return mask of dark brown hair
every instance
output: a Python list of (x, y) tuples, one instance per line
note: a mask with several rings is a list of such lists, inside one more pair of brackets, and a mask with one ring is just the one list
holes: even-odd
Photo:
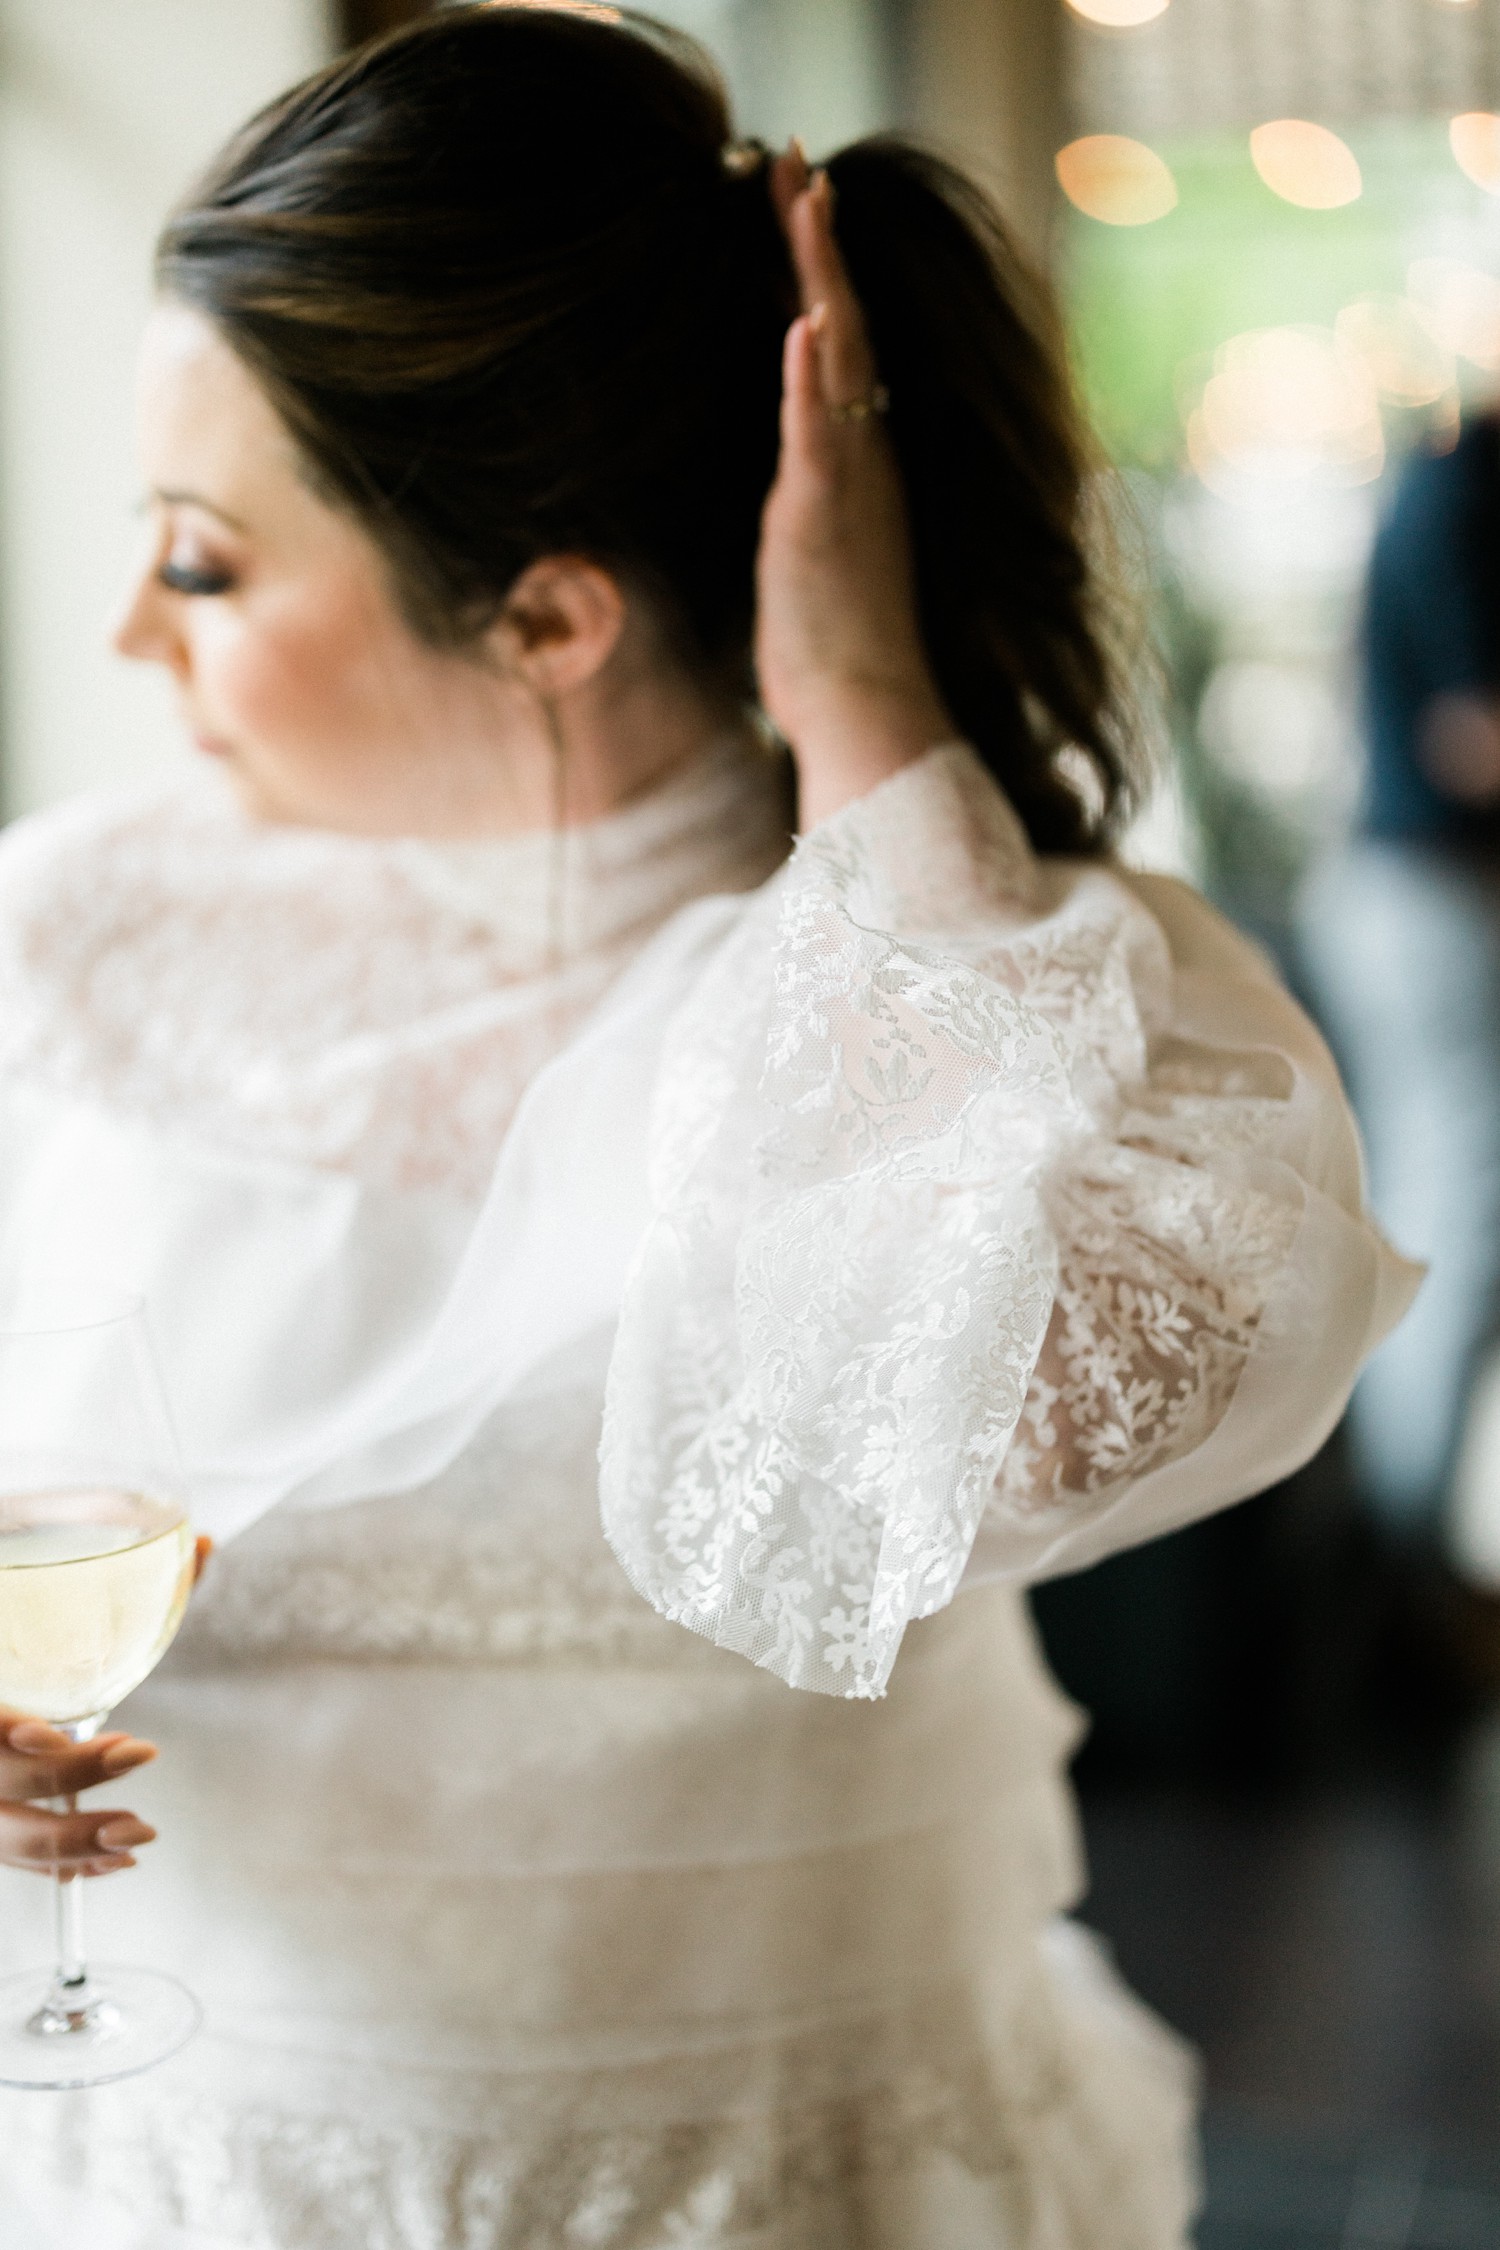
[[(251, 121), (165, 228), (157, 260), (161, 289), (209, 316), (266, 388), (325, 493), (355, 513), (388, 558), (405, 612), (427, 637), (463, 645), (489, 625), (519, 572), (547, 552), (585, 552), (643, 592), (701, 674), (748, 690), (758, 518), (775, 469), (782, 337), (795, 301), (763, 164), (727, 162), (733, 133), (723, 91), (702, 49), (651, 20), (577, 8), (487, 4), (447, 8), (322, 70)], [(1089, 467), (1045, 299), (981, 193), (948, 164), (899, 138), (879, 135), (831, 158), (838, 231), (891, 394), (890, 428), (908, 489), (924, 633), (943, 697), (1044, 850), (1097, 849), (1131, 797), (1132, 755), (1084, 536)]]

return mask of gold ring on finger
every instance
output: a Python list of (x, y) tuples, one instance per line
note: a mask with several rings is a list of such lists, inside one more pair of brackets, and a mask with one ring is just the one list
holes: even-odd
[(876, 382), (868, 392), (851, 400), (829, 405), (828, 412), (833, 420), (845, 423), (863, 422), (873, 416), (884, 415), (890, 407), (890, 393), (886, 385)]

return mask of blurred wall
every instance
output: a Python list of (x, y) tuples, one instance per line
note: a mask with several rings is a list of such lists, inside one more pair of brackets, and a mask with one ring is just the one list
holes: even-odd
[(179, 756), (162, 683), (109, 655), (103, 638), (139, 535), (133, 512), (139, 489), (131, 436), (132, 364), (148, 294), (151, 241), (168, 204), (227, 133), (247, 112), (323, 59), (329, 36), (324, 0), (0, 0), (0, 722), (4, 725), (3, 810), (9, 815), (95, 783), (160, 768)]

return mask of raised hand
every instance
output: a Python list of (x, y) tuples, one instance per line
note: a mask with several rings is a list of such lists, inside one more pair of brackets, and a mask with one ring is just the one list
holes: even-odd
[(906, 507), (899, 469), (882, 416), (884, 400), (861, 309), (836, 244), (831, 185), (825, 173), (811, 175), (796, 143), (772, 166), (772, 193), (790, 244), (803, 310), (787, 333), (784, 361), (780, 463), (765, 509), (758, 566), (757, 671), (764, 707), (796, 755), (803, 827), (810, 827), (955, 732), (923, 650), (916, 608)]

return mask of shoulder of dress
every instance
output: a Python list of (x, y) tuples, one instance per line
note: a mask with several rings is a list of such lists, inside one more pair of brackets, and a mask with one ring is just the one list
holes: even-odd
[(59, 987), (66, 987), (74, 1004), (92, 983), (96, 964), (148, 943), (185, 900), (218, 898), (241, 831), (232, 804), (195, 776), (93, 792), (19, 818), (0, 835), (0, 991), (8, 1012), (1, 1043), (9, 1050), (19, 1010), (46, 1009)]
[(841, 895), (856, 920), (870, 920), (904, 932), (936, 932), (992, 910), (1007, 918), (1034, 910), (1041, 902), (1037, 861), (1023, 825), (1003, 789), (967, 743), (955, 742), (936, 746), (824, 820), (801, 838), (790, 866), (787, 888), (830, 887)]
[(1270, 954), (1225, 917), (1190, 884), (1175, 876), (1136, 870), (1110, 863), (1109, 873), (1153, 919), (1164, 933), (1175, 967), (1182, 972), (1252, 980), (1281, 989), (1283, 980)]
[(6, 904), (3, 886), (23, 873), (84, 863), (128, 840), (144, 847), (154, 840), (164, 845), (192, 830), (201, 841), (216, 827), (228, 837), (235, 830), (235, 818), (227, 800), (189, 775), (92, 790), (15, 818), (0, 834), (0, 912)]

